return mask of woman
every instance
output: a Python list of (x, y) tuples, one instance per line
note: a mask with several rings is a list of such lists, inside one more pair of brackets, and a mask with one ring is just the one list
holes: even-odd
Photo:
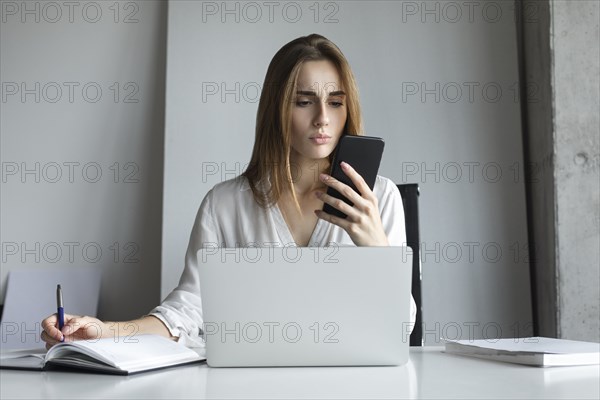
[[(285, 246), (293, 243), (299, 246), (326, 246), (330, 243), (341, 245), (372, 246), (402, 245), (406, 243), (402, 199), (392, 180), (378, 176), (372, 191), (350, 165), (342, 163), (342, 169), (353, 181), (360, 194), (328, 175), (333, 151), (341, 136), (362, 134), (362, 123), (357, 87), (348, 62), (334, 43), (319, 35), (314, 34), (293, 40), (278, 51), (268, 67), (258, 109), (254, 149), (248, 168), (240, 177), (218, 184), (208, 192), (201, 204), (193, 228), (186, 256), (185, 268), (177, 288), (157, 307), (150, 314), (133, 321), (119, 322), (103, 322), (95, 318), (66, 315), (62, 332), (57, 329), (57, 319), (55, 314), (44, 320), (42, 337), (48, 348), (59, 341), (151, 333), (166, 336), (192, 347), (205, 346), (201, 337), (202, 316), (197, 251), (203, 247)], [(327, 186), (336, 189), (352, 201), (353, 207), (326, 195)], [(347, 219), (337, 218), (321, 211), (325, 202), (347, 214)], [(411, 304), (411, 318), (413, 322), (416, 311), (413, 300)]]

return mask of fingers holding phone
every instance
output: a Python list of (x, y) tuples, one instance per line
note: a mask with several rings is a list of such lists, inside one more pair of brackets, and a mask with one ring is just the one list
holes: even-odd
[(340, 213), (328, 213), (330, 214), (349, 221), (357, 221), (360, 217), (360, 210), (369, 212), (373, 201), (377, 201), (375, 196), (362, 177), (346, 162), (341, 162), (341, 167), (344, 172), (351, 180), (357, 190), (341, 181), (326, 174), (321, 174), (320, 178), (328, 187), (327, 193), (320, 193), (319, 197), (324, 203), (324, 210), (331, 207)]
[(348, 163), (342, 162), (341, 167), (344, 172), (352, 181), (360, 193), (344, 183), (328, 175), (322, 174), (321, 179), (327, 186), (346, 198), (351, 204), (337, 197), (331, 196), (329, 189), (327, 193), (317, 192), (317, 196), (326, 204), (346, 216), (344, 218), (321, 210), (314, 210), (317, 216), (329, 222), (339, 226), (346, 231), (357, 246), (385, 246), (389, 245), (381, 220), (377, 198), (360, 174)]
[(315, 210), (317, 216), (339, 226), (347, 232), (356, 245), (365, 246), (388, 245), (388, 241), (382, 225), (376, 197), (372, 191), (375, 183), (384, 148), (384, 140), (378, 137), (350, 135), (344, 135), (340, 139), (335, 151), (331, 171), (331, 176), (326, 175), (321, 179), (328, 187), (327, 193), (316, 193), (324, 203), (323, 211)]

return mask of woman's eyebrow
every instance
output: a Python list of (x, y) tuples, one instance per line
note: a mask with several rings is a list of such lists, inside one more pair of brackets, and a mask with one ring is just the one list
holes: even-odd
[[(297, 91), (297, 95), (313, 96), (317, 96), (316, 92), (314, 91)], [(341, 91), (334, 91), (329, 93), (328, 96), (343, 96), (347, 94), (345, 92), (340, 90)]]

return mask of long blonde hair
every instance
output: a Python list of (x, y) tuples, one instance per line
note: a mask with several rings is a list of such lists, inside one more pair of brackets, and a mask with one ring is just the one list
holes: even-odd
[[(298, 77), (302, 64), (307, 61), (327, 60), (333, 63), (340, 75), (342, 90), (346, 91), (347, 116), (343, 134), (354, 135), (362, 135), (363, 131), (358, 89), (348, 61), (338, 47), (328, 39), (318, 34), (311, 34), (294, 40), (283, 46), (273, 57), (267, 71), (258, 106), (254, 146), (251, 159), (246, 170), (242, 175), (247, 178), (256, 202), (264, 209), (275, 204), (286, 190), (290, 191), (296, 204), (296, 208), (300, 210), (293, 184), (292, 171), (290, 163), (292, 119), (291, 115), (296, 95)], [(268, 176), (271, 185), (262, 185)]]

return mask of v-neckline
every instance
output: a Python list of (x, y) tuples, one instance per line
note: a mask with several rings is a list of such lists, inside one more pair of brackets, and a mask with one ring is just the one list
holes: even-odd
[[(277, 222), (279, 235), (283, 237), (285, 243), (281, 243), (284, 246), (290, 243), (294, 243), (298, 247), (300, 247), (294, 238), (290, 228), (287, 223), (280, 208), (276, 203), (272, 208), (274, 217)], [(315, 241), (315, 237), (322, 227), (325, 221), (320, 218), (318, 218), (314, 228), (309, 239), (306, 247), (310, 247)]]

